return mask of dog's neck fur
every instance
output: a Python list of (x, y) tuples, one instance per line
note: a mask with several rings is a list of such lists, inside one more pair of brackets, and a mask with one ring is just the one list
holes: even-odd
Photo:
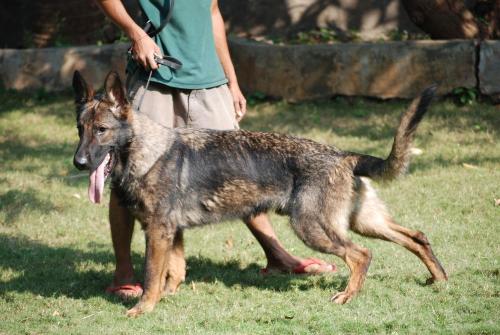
[[(146, 116), (136, 112), (131, 114), (127, 120), (130, 130), (127, 149), (125, 159), (120, 162), (115, 177), (122, 181), (126, 179), (130, 182), (132, 180), (138, 180), (148, 173), (158, 159), (170, 149), (175, 137), (175, 130), (165, 127), (155, 122)], [(155, 137), (150, 135), (155, 133)]]

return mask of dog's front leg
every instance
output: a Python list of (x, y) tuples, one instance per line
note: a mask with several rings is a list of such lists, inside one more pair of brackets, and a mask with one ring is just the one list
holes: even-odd
[(168, 250), (170, 249), (173, 241), (173, 232), (169, 232), (166, 225), (160, 224), (156, 225), (148, 225), (146, 229), (146, 256), (145, 279), (144, 292), (139, 302), (131, 309), (127, 311), (127, 316), (132, 317), (148, 312), (152, 311), (157, 302), (160, 300), (163, 289), (165, 273), (165, 264)]

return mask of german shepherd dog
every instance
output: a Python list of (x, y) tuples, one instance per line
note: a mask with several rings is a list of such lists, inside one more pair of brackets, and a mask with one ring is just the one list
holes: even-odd
[(175, 290), (184, 279), (185, 273), (182, 233), (184, 229), (237, 218), (247, 218), (272, 210), (289, 217), (293, 230), (305, 244), (315, 250), (341, 257), (350, 269), (350, 278), (344, 291), (334, 295), (331, 300), (339, 305), (348, 302), (362, 287), (371, 259), (371, 251), (350, 241), (347, 232), (351, 230), (361, 235), (391, 241), (403, 246), (420, 258), (431, 274), (430, 281), (447, 280), (447, 275), (435, 256), (427, 239), (422, 232), (409, 229), (396, 224), (371, 185), (369, 178), (390, 180), (404, 173), (409, 165), (411, 144), (417, 127), (425, 113), (435, 92), (435, 87), (428, 87), (402, 115), (389, 156), (385, 159), (344, 151), (308, 140), (280, 134), (231, 130), (227, 131), (181, 128), (166, 128), (133, 111), (118, 75), (112, 71), (106, 76), (103, 94), (96, 95), (80, 74), (75, 72), (73, 82), (76, 98), (77, 123), (80, 141), (73, 162), (78, 169), (90, 169), (89, 197), (95, 202), (100, 202), (106, 177), (112, 175), (112, 186), (120, 195), (122, 201), (140, 221), (146, 237), (146, 258), (144, 292), (138, 303), (126, 313), (131, 317), (151, 310), (166, 292)]

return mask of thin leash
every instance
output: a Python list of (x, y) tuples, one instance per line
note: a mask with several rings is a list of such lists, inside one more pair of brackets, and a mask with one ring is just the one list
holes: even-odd
[(144, 98), (149, 86), (151, 79), (153, 71), (152, 69), (151, 71), (150, 69), (149, 74), (146, 84), (144, 88), (144, 92), (143, 92), (139, 101), (139, 102), (137, 110), (139, 112), (143, 102)]

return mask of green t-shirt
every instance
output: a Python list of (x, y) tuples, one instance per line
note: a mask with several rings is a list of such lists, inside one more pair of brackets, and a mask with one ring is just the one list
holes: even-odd
[[(212, 25), (211, 6), (212, 0), (177, 0), (174, 5), (170, 21), (154, 39), (164, 54), (177, 58), (183, 63), (182, 68), (178, 70), (173, 70), (166, 66), (160, 66), (158, 70), (153, 72), (151, 81), (157, 82), (172, 87), (186, 89), (198, 89), (216, 87), (228, 83), (216, 51)], [(169, 6), (168, 0), (158, 1), (164, 5), (160, 8), (148, 0), (139, 0), (141, 6), (148, 19), (152, 22), (154, 27), (158, 27), (167, 14)], [(129, 69), (135, 65), (129, 64)]]

